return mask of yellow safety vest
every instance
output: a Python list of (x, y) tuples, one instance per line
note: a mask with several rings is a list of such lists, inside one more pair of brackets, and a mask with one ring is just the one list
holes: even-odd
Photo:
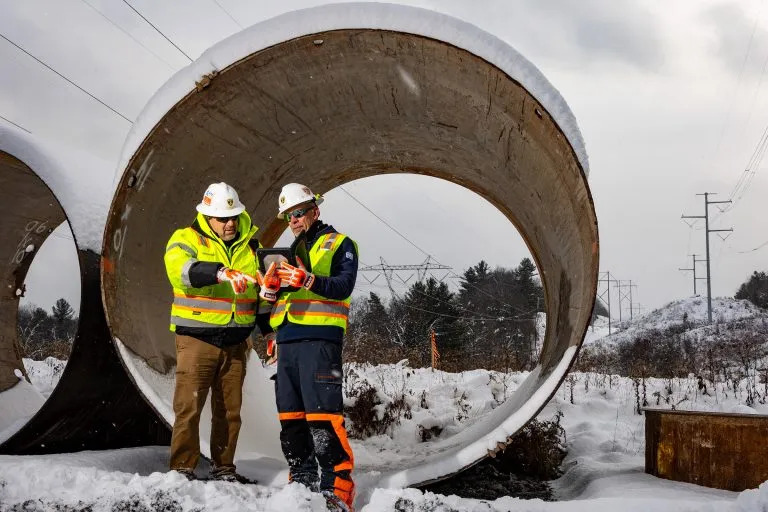
[[(283, 322), (286, 316), (289, 322), (302, 325), (335, 326), (340, 327), (346, 332), (348, 320), (351, 296), (341, 301), (331, 300), (303, 288), (292, 292), (283, 292), (273, 308), (270, 317), (270, 324), (273, 329), (277, 329)], [(333, 255), (347, 236), (339, 233), (329, 233), (319, 237), (309, 252), (312, 271), (317, 277), (330, 277)]]
[(238, 230), (238, 238), (228, 247), (211, 229), (203, 215), (198, 212), (197, 223), (204, 234), (191, 227), (176, 230), (170, 238), (167, 245), (164, 259), (168, 278), (173, 288), (174, 299), (171, 310), (171, 321), (170, 330), (175, 332), (176, 326), (195, 327), (247, 327), (255, 325), (255, 315), (258, 307), (260, 312), (267, 312), (271, 306), (258, 298), (258, 287), (249, 283), (245, 293), (236, 295), (230, 284), (225, 282), (194, 289), (188, 279), (189, 268), (196, 262), (218, 262), (228, 267), (255, 276), (258, 270), (258, 263), (249, 242), (259, 228), (252, 226), (250, 217), (246, 211), (239, 215)]

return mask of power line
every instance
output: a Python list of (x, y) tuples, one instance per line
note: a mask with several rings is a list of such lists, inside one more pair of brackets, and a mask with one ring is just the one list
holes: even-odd
[(744, 254), (757, 251), (758, 250), (768, 245), (768, 241), (765, 242), (752, 249), (747, 250), (743, 251), (737, 251), (738, 254)]
[[(417, 245), (386, 221), (370, 209), (342, 186), (339, 186), (340, 189), (356, 202), (404, 240), (412, 246), (433, 260), (438, 264), (442, 265), (435, 257)], [(450, 271), (451, 274), (456, 277), (463, 280), (464, 283), (474, 288), (479, 292), (489, 297), (499, 303), (513, 310), (519, 309), (518, 308), (501, 300), (496, 296), (473, 284), (454, 272)]]
[(14, 126), (30, 134), (33, 133), (20, 125), (0, 115), (0, 119), (2, 119)]
[(126, 30), (120, 26), (91, 4), (86, 0), (80, 0), (97, 13), (103, 18), (130, 38), (135, 42), (141, 46), (148, 52), (168, 66), (170, 69), (175, 70), (176, 68), (145, 45)]
[(169, 38), (152, 23), (126, 0), (122, 1), (127, 5), (139, 16), (162, 36), (191, 62), (194, 60), (191, 58)]
[(243, 30), (243, 26), (225, 9), (217, 0), (211, 0), (235, 23), (235, 24)]
[(351, 198), (381, 222), (412, 246), (427, 256), (432, 257), (432, 256), (410, 240), (378, 215), (360, 201), (353, 195), (342, 186), (338, 187)]
[(14, 46), (57, 75), (107, 108), (133, 125), (133, 121), (97, 97), (47, 64), (37, 57), (33, 55), (25, 49), (8, 38), (4, 35), (0, 34), (2, 38)]

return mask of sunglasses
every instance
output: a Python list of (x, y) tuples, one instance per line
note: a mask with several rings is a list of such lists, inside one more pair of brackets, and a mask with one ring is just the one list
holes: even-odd
[(311, 205), (304, 208), (300, 208), (284, 214), (284, 218), (286, 222), (290, 222), (292, 216), (294, 218), (299, 218), (303, 216), (308, 212), (314, 208), (314, 205)]
[(237, 222), (238, 220), (238, 216), (232, 216), (228, 217), (213, 217), (214, 219), (223, 224), (225, 224), (231, 220), (232, 221)]

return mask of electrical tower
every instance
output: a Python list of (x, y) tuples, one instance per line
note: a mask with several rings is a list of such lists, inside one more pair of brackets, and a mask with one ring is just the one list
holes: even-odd
[(694, 296), (697, 295), (697, 280), (706, 280), (706, 278), (696, 277), (696, 263), (706, 261), (706, 259), (696, 259), (697, 254), (692, 254), (692, 268), (678, 268), (678, 270), (685, 271), (693, 271), (693, 286)]
[[(372, 279), (363, 276), (371, 285), (379, 276), (383, 274), (387, 282), (388, 287), (392, 296), (397, 296), (392, 285), (392, 280), (394, 276), (403, 284), (407, 284), (413, 275), (412, 273), (405, 279), (395, 272), (400, 271), (405, 271), (416, 272), (419, 281), (424, 280), (428, 271), (433, 270), (452, 270), (452, 267), (432, 262), (429, 255), (425, 261), (420, 264), (410, 265), (390, 265), (380, 256), (380, 265), (370, 265), (359, 268), (358, 272), (376, 272), (379, 274)], [(443, 281), (448, 274), (439, 280)]]
[[(628, 281), (628, 284), (622, 284), (622, 280), (617, 280), (615, 285), (618, 289), (619, 293), (619, 306), (620, 322), (622, 321), (621, 318), (622, 305), (625, 300), (629, 300), (630, 319), (633, 320), (633, 303), (632, 288), (637, 288), (637, 285), (633, 284), (631, 280)], [(627, 288), (630, 290), (627, 292), (623, 292), (622, 289)]]
[[(617, 283), (618, 281), (611, 278), (610, 271), (599, 273), (598, 286), (600, 286), (600, 283), (606, 283), (606, 290), (600, 293), (598, 288), (598, 299), (602, 301), (607, 304), (608, 314), (608, 320), (609, 336), (612, 332), (611, 315), (611, 301), (610, 292), (611, 282)], [(607, 295), (607, 302), (603, 297)]]
[(732, 232), (734, 228), (724, 229), (709, 229), (709, 221), (708, 208), (710, 204), (720, 204), (731, 203), (731, 200), (721, 201), (710, 201), (708, 198), (709, 195), (715, 195), (715, 193), (704, 192), (696, 195), (704, 195), (705, 213), (703, 216), (692, 216), (682, 215), (681, 218), (688, 218), (699, 219), (703, 218), (705, 221), (705, 230), (706, 252), (707, 285), (708, 313), (708, 322), (712, 323), (711, 287), (711, 261), (709, 237), (709, 232)]

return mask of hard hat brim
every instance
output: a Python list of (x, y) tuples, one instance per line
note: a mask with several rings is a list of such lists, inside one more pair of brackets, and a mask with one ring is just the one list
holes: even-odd
[[(275, 218), (282, 219), (285, 214), (286, 213), (291, 210), (295, 208), (298, 204), (302, 204), (303, 203), (298, 203), (293, 205), (285, 207), (279, 211), (279, 212)], [(324, 200), (325, 199), (321, 196), (314, 199), (313, 200), (316, 206), (320, 205)], [(302, 202), (306, 202), (308, 201), (304, 201)]]
[(245, 211), (245, 207), (243, 204), (230, 208), (226, 209), (218, 208), (201, 203), (196, 206), (196, 210), (200, 213), (207, 216), (214, 217), (227, 217), (236, 216)]

